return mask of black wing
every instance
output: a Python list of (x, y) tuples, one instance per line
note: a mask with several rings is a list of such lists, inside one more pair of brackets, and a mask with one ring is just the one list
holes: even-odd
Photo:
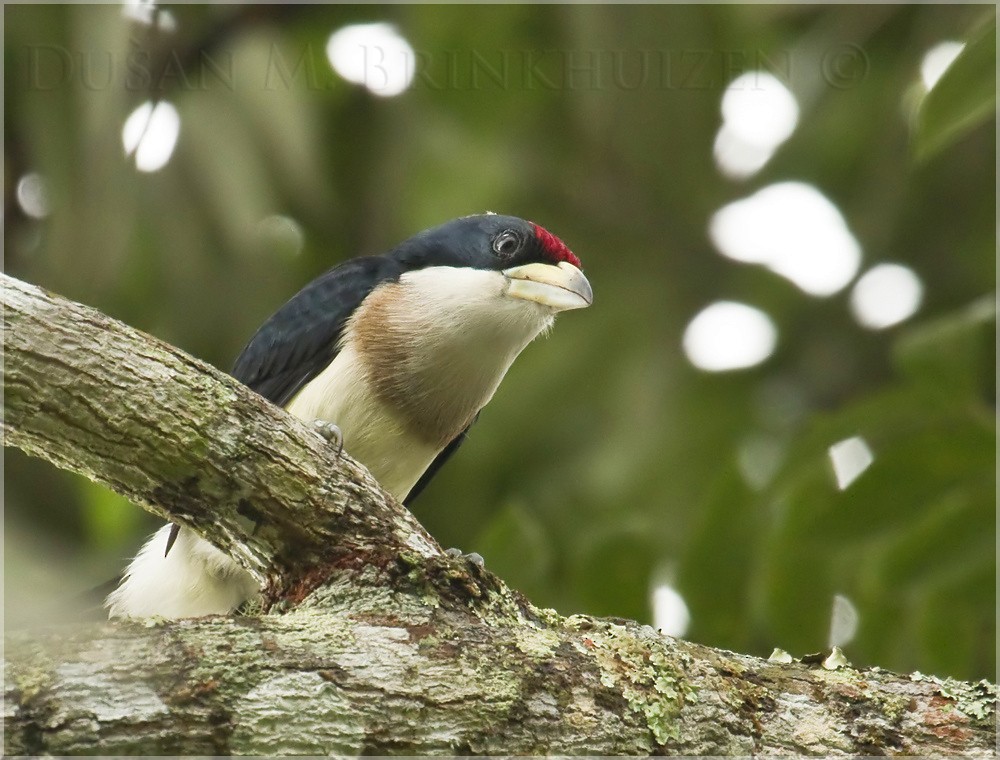
[(434, 477), (440, 469), (466, 440), (469, 430), (479, 417), (478, 412), (472, 422), (441, 451), (425, 471), (410, 491), (404, 500), (404, 505), (409, 507)]
[(231, 375), (280, 407), (286, 405), (301, 388), (326, 368), (339, 352), (341, 339), (346, 322), (368, 294), (379, 284), (397, 280), (401, 273), (400, 264), (385, 256), (370, 256), (350, 260), (328, 271), (307, 285), (266, 321), (252, 338), (236, 360)]

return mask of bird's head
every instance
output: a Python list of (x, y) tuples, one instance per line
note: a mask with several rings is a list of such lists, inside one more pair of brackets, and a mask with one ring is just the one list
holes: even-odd
[(520, 218), (489, 213), (459, 218), (416, 235), (393, 252), (404, 268), (411, 270), (432, 267), (468, 268), (496, 272), (503, 277), (504, 296), (536, 303), (554, 312), (587, 307), (592, 303), (593, 293), (589, 282), (582, 272), (580, 261), (560, 239), (537, 224)]

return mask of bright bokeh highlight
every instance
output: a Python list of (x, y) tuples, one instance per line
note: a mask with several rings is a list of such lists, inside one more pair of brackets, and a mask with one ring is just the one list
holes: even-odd
[(49, 215), (50, 210), (47, 189), (43, 177), (35, 171), (21, 177), (17, 184), (15, 193), (18, 204), (26, 215), (36, 219), (41, 219)]
[(763, 168), (773, 155), (773, 150), (742, 141), (736, 134), (723, 124), (716, 136), (713, 148), (713, 155), (718, 169), (727, 177), (731, 179), (743, 179), (756, 173)]
[(859, 436), (855, 436), (836, 443), (830, 447), (828, 451), (839, 490), (845, 490), (874, 462), (874, 456), (865, 439)]
[(411, 85), (415, 71), (415, 53), (407, 40), (400, 35), (394, 26), (386, 23), (372, 23), (345, 26), (331, 35), (327, 43), (326, 50), (329, 61), (335, 72), (349, 82), (363, 86), (375, 95), (386, 97), (399, 95)]
[(856, 607), (847, 596), (835, 593), (832, 604), (830, 629), (828, 641), (828, 648), (836, 647), (845, 647), (853, 641), (857, 633), (860, 617)]
[(144, 172), (154, 172), (166, 165), (172, 154), (179, 136), (180, 124), (180, 117), (175, 107), (167, 101), (160, 101), (154, 105), (152, 101), (146, 101), (132, 112), (126, 120), (122, 132), (122, 142), (127, 156), (134, 156), (136, 168)]
[(122, 15), (130, 20), (146, 26), (156, 26), (157, 30), (168, 33), (176, 31), (177, 27), (176, 19), (171, 12), (158, 7), (153, 0), (126, 0), (122, 6)]
[(727, 301), (719, 301), (708, 306), (696, 315), (687, 326), (683, 338), (683, 346), (688, 359), (699, 369), (712, 372), (727, 371), (751, 367), (761, 363), (773, 353), (777, 342), (777, 329), (770, 317), (762, 311), (744, 304)]
[(929, 91), (936, 83), (962, 51), (965, 44), (954, 41), (944, 41), (929, 49), (925, 54), (921, 63), (921, 78), (925, 88)]
[(792, 282), (809, 295), (829, 296), (843, 289), (855, 276), (861, 263), (861, 249), (837, 207), (814, 186), (800, 182), (782, 182), (765, 187), (747, 198), (730, 203), (715, 213), (710, 220), (709, 233), (714, 244), (722, 254), (736, 261), (763, 265)]
[(666, 583), (660, 583), (653, 588), (651, 595), (651, 603), (653, 615), (653, 627), (665, 634), (676, 637), (682, 637), (688, 630), (691, 620), (689, 608), (680, 593), (670, 585)]
[(860, 278), (852, 290), (850, 303), (852, 312), (856, 320), (864, 327), (875, 330), (882, 329), (895, 325), (911, 317), (920, 307), (923, 297), (923, 283), (913, 270), (900, 264), (884, 263), (872, 267)]
[(771, 74), (763, 71), (751, 71), (738, 76), (727, 87), (722, 98), (721, 108), (723, 121), (714, 144), (714, 157), (719, 170), (728, 177), (735, 179), (745, 178), (759, 171), (770, 159), (779, 146), (792, 135), (798, 123), (799, 107), (794, 95), (781, 81)]

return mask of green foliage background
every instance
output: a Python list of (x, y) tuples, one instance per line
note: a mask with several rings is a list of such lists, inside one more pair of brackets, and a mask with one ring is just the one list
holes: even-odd
[[(119, 6), (6, 6), (5, 11), (5, 271), (91, 305), (226, 369), (254, 328), (307, 280), (348, 256), (379, 251), (444, 219), (488, 209), (535, 219), (563, 237), (583, 260), (597, 296), (592, 309), (563, 316), (553, 334), (522, 354), (461, 453), (417, 503), (417, 514), (442, 543), (483, 552), (490, 567), (543, 606), (650, 620), (650, 583), (670, 576), (691, 609), (690, 639), (766, 656), (775, 645), (799, 655), (826, 647), (832, 596), (845, 593), (860, 611), (860, 632), (846, 651), (853, 663), (971, 678), (992, 677), (995, 669), (995, 10), (989, 6), (175, 6), (176, 31), (166, 35), (126, 21)], [(848, 310), (848, 293), (814, 299), (764, 268), (730, 262), (713, 250), (705, 228), (715, 209), (770, 183), (792, 179), (813, 183), (838, 205), (864, 250), (864, 269), (882, 260), (904, 262), (927, 286), (922, 310), (904, 325), (875, 333), (858, 327)], [(103, 489), (6, 450), (6, 600), (9, 621), (115, 574), (156, 521)], [(798, 130), (759, 175), (740, 183), (721, 177), (711, 158), (722, 90), (734, 75), (762, 67), (785, 79), (802, 106)], [(781, 333), (778, 352), (759, 368), (708, 375), (690, 367), (680, 347), (684, 327), (696, 312), (718, 298), (749, 302), (770, 313)], [(400, 98), (375, 98), (333, 74), (323, 52), (329, 33), (346, 23), (392, 21), (423, 57), (422, 75)], [(183, 123), (171, 163), (154, 174), (137, 173), (122, 153), (121, 124), (137, 105), (158, 93), (177, 106)], [(836, 490), (827, 453), (830, 444), (863, 435), (876, 455), (873, 465), (847, 491)], [(926, 98), (918, 82), (923, 52), (943, 39), (974, 40)], [(18, 179), (32, 170), (46, 178), (51, 214), (41, 221), (26, 217), (14, 199)], [(767, 481), (748, 485), (738, 460), (749, 444), (771, 453)], [(299, 253), (294, 230), (260, 221), (277, 213), (295, 219), (305, 237)], [(507, 74), (473, 78), (477, 56), (493, 68), (506, 55)], [(861, 50), (853, 69), (830, 69), (831, 54)], [(647, 80), (637, 78), (640, 50), (652, 64)], [(614, 60), (627, 62), (617, 81)]]

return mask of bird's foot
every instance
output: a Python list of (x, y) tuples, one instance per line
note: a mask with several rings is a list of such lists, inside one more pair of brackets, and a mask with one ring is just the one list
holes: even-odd
[(467, 554), (463, 553), (460, 549), (452, 547), (445, 551), (446, 555), (452, 558), (463, 558), (480, 568), (484, 568), (484, 558), (479, 554), (474, 552)]
[(343, 434), (340, 428), (336, 424), (323, 420), (318, 419), (313, 421), (313, 428), (319, 436), (336, 447), (337, 451), (338, 458), (343, 450)]

